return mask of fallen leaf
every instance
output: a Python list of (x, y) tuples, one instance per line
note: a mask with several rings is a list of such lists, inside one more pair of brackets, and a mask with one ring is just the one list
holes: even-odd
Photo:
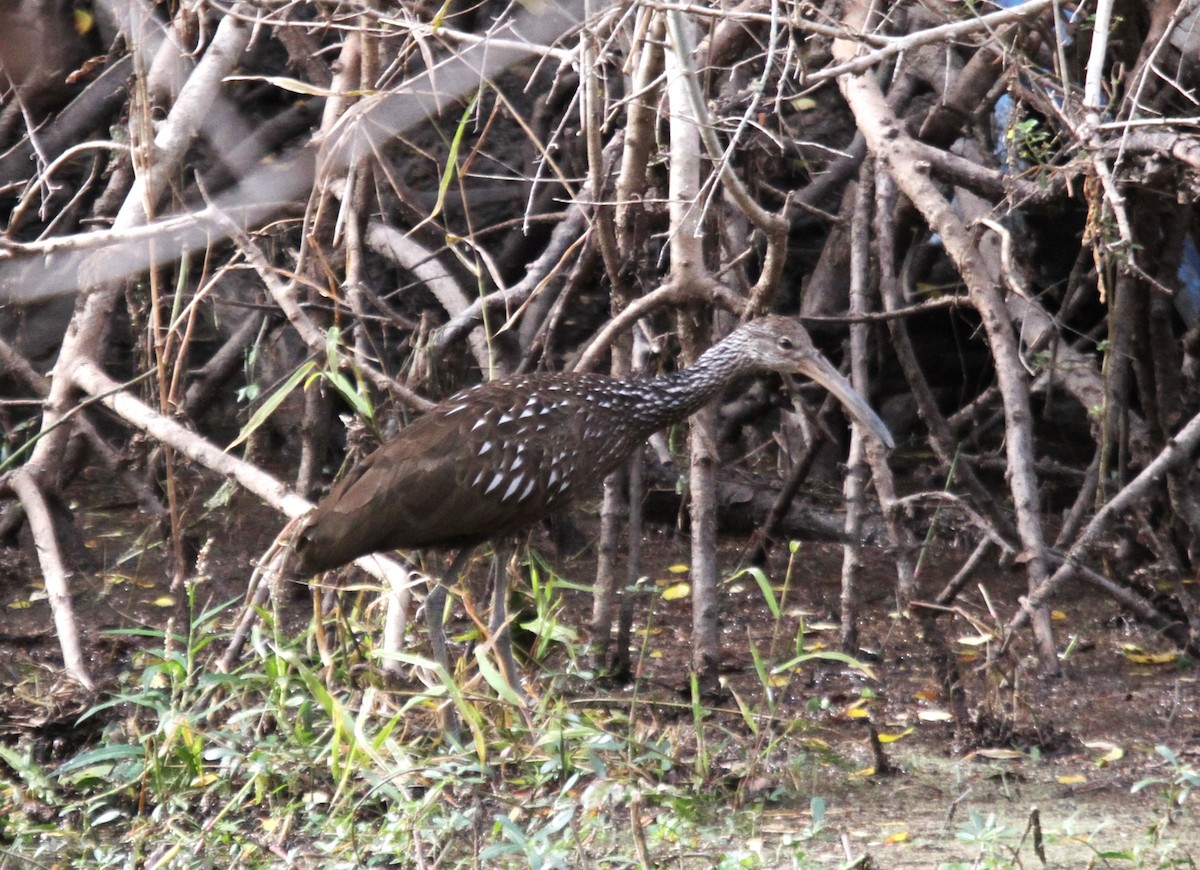
[(1010, 749), (991, 748), (977, 749), (971, 754), (990, 759), (997, 760), (1016, 760), (1025, 758), (1025, 754), (1019, 751)]
[(1125, 645), (1122, 650), (1123, 655), (1131, 662), (1139, 664), (1149, 664), (1158, 665), (1175, 663), (1180, 659), (1179, 651), (1171, 651), (1160, 653), (1149, 653), (1133, 645)]
[(804, 627), (806, 631), (812, 631), (816, 632), (823, 631), (839, 630), (840, 626), (836, 623), (819, 621), (817, 622), (813, 622), (805, 623)]
[(1083, 745), (1088, 748), (1105, 753), (1096, 759), (1096, 766), (1104, 766), (1113, 763), (1122, 759), (1124, 755), (1124, 750), (1116, 744), (1106, 741), (1084, 741)]
[(690, 595), (691, 589), (690, 584), (685, 582), (675, 584), (663, 590), (662, 597), (664, 600), (671, 601), (686, 598)]

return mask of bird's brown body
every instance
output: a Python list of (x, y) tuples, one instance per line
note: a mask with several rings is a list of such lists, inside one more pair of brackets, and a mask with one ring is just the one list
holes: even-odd
[[(474, 545), (514, 533), (555, 512), (575, 496), (593, 489), (652, 433), (682, 419), (713, 399), (737, 376), (765, 370), (804, 373), (837, 396), (855, 418), (889, 446), (892, 438), (874, 411), (815, 348), (805, 330), (793, 320), (772, 315), (744, 324), (682, 372), (654, 379), (625, 381), (594, 374), (519, 375), (500, 379), (466, 390), (443, 402), (370, 455), (300, 522), (295, 544), (300, 567), (309, 573), (332, 569), (369, 553), (393, 549), (458, 548), (457, 571)], [(436, 658), (447, 666), (441, 611), (444, 588), (434, 588), (427, 610)], [(503, 626), (503, 594), (499, 583), (493, 601), (493, 626)]]
[(313, 514), (297, 545), (303, 566), (310, 571), (329, 570), (370, 552), (394, 549), (461, 548), (519, 531), (567, 504), (574, 494), (592, 489), (654, 431), (687, 413), (666, 405), (649, 410), (640, 385), (593, 374), (520, 376), (491, 382), (462, 392), (429, 412), (371, 454), (334, 488)]

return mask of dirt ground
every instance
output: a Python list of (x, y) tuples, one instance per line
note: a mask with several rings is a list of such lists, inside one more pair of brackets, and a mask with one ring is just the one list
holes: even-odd
[[(1131, 794), (1132, 785), (1148, 777), (1169, 778), (1172, 772), (1154, 747), (1164, 744), (1192, 766), (1200, 759), (1200, 708), (1196, 672), (1148, 630), (1084, 587), (1069, 588), (1055, 605), (1055, 629), (1066, 669), (1062, 679), (1040, 679), (1027, 637), (1000, 666), (985, 666), (988, 647), (979, 629), (995, 625), (987, 602), (1006, 615), (1025, 582), (1019, 571), (990, 570), (958, 600), (959, 613), (939, 621), (956, 658), (975, 728), (955, 729), (916, 620), (894, 613), (892, 565), (885, 550), (874, 549), (865, 572), (860, 659), (870, 665), (872, 677), (838, 663), (812, 662), (777, 689), (778, 722), (802, 721), (817, 764), (805, 767), (805, 782), (770, 767), (749, 770), (736, 759), (721, 759), (740, 801), (781, 788), (791, 798), (768, 803), (761, 820), (762, 837), (781, 836), (811, 826), (808, 799), (818, 795), (825, 803), (824, 830), (839, 832), (814, 851), (831, 861), (868, 851), (886, 867), (923, 867), (975, 858), (989, 837), (1016, 845), (1026, 831), (1022, 855), (1033, 865), (1031, 811), (1039, 812), (1051, 866), (1082, 866), (1081, 856), (1150, 841), (1152, 829), (1200, 858), (1200, 837), (1186, 825), (1160, 827), (1171, 806), (1161, 786)], [(749, 638), (775, 664), (789, 658), (802, 620), (807, 651), (837, 650), (841, 548), (834, 542), (801, 542), (788, 581), (787, 548), (779, 547), (766, 570), (785, 613), (776, 625), (756, 582), (747, 574), (725, 584), (726, 679), (733, 696), (761, 706), (762, 689), (749, 652)], [(162, 547), (137, 543), (155, 538), (149, 520), (92, 492), (85, 507), (82, 545), (100, 567), (76, 577), (75, 603), (96, 674), (102, 679), (129, 663), (132, 640), (102, 634), (103, 628), (162, 627), (168, 612)], [(58, 644), (33, 560), (8, 550), (0, 567), (0, 685), (8, 699), (0, 716), (0, 739), (40, 741), (45, 757), (68, 757), (92, 736), (73, 725), (83, 702), (63, 690), (54, 704)], [(653, 581), (639, 605), (637, 670), (647, 716), (684, 708), (690, 619), (689, 599), (668, 600), (663, 591), (686, 580), (687, 543), (669, 529), (652, 527), (646, 539), (646, 573)], [(252, 559), (265, 548), (280, 522), (244, 495), (229, 504), (193, 513), (194, 544), (208, 547), (206, 601), (224, 601), (242, 593)], [(931, 598), (966, 557), (968, 551), (942, 543), (924, 561), (921, 592)], [(548, 542), (534, 536), (551, 563), (573, 582), (589, 584), (595, 557), (555, 558)], [(586, 593), (567, 592), (565, 613), (582, 635), (591, 607)], [(883, 751), (895, 772), (874, 775), (868, 720), (884, 738)], [(716, 719), (728, 733), (736, 733), (741, 716), (731, 699)], [(723, 558), (728, 576), (740, 561), (742, 542), (730, 540)], [(627, 698), (631, 687), (583, 687), (580, 691)], [(486, 567), (479, 559), (473, 585), (481, 596)], [(307, 603), (297, 601), (294, 618), (307, 619)]]

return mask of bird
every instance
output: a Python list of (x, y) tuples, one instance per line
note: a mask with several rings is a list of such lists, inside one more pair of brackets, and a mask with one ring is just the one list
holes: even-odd
[[(682, 371), (645, 379), (618, 379), (594, 373), (541, 373), (504, 376), (459, 392), (431, 409), (354, 466), (299, 523), (292, 541), (300, 570), (309, 575), (332, 570), (370, 553), (394, 550), (458, 551), (443, 578), (433, 580), (424, 607), (434, 661), (451, 674), (443, 622), (446, 588), (456, 583), (474, 548), (488, 541), (501, 541), (562, 509), (573, 499), (594, 489), (653, 433), (681, 421), (712, 400), (739, 376), (768, 371), (803, 374), (838, 398), (852, 417), (889, 448), (895, 445), (887, 427), (868, 403), (816, 348), (806, 330), (794, 318), (770, 314), (744, 323)], [(520, 688), (507, 628), (505, 566), (500, 566), (492, 597), (489, 625), (498, 658), (511, 686)]]

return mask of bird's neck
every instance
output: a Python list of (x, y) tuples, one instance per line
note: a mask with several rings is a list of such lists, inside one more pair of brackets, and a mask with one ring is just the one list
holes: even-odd
[(654, 379), (647, 383), (655, 397), (655, 401), (647, 404), (644, 425), (654, 431), (686, 418), (718, 396), (733, 379), (751, 370), (729, 344), (728, 340), (709, 349), (694, 363), (684, 370)]

